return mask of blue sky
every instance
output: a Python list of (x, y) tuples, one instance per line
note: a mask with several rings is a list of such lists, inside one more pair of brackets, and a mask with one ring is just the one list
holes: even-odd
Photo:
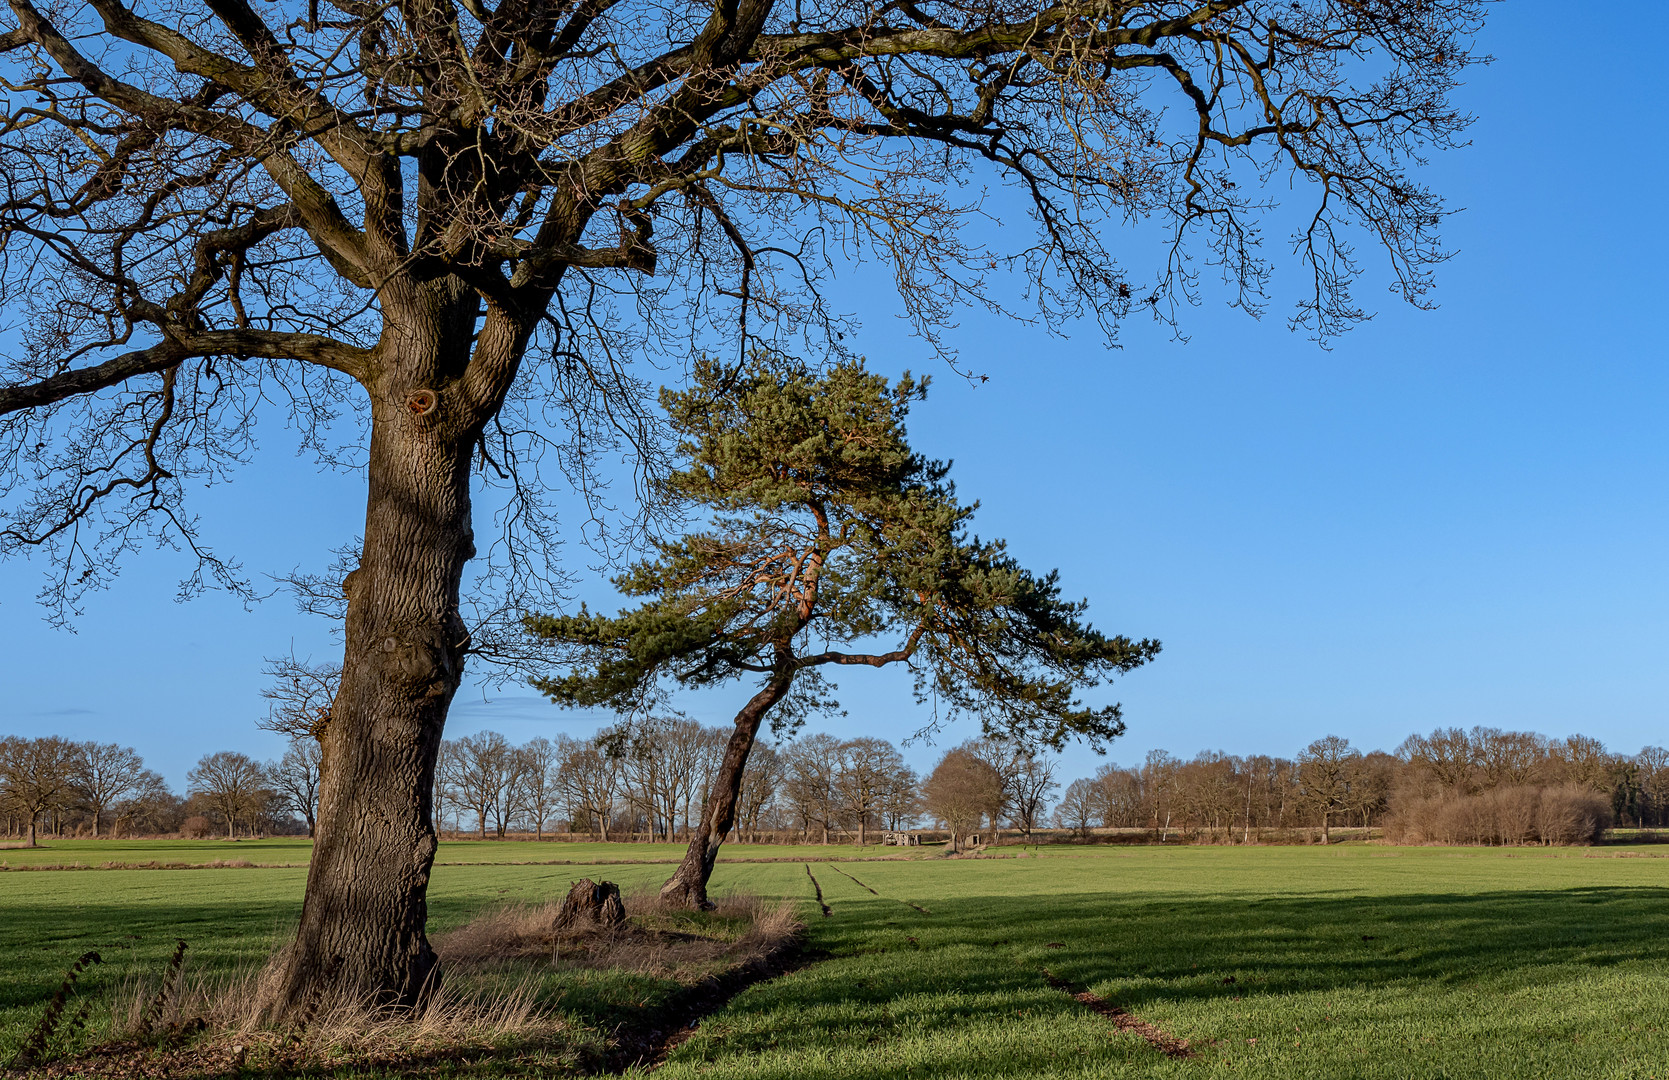
[[(865, 312), (860, 347), (878, 368), (933, 373), (936, 390), (912, 418), (914, 439), (930, 454), (955, 459), (959, 491), (982, 502), (979, 532), (1005, 538), (1029, 566), (1060, 567), (1067, 593), (1089, 597), (1097, 626), (1165, 641), (1161, 659), (1112, 688), (1131, 726), (1109, 757), (1131, 762), (1151, 748), (1291, 753), (1325, 733), (1388, 750), (1413, 730), (1474, 723), (1596, 736), (1618, 750), (1669, 741), (1669, 367), (1659, 323), (1665, 275), (1663, 40), (1669, 8), (1649, 5), (1605, 45), (1606, 70), (1581, 79), (1549, 71), (1549, 56), (1568, 56), (1568, 5), (1524, 0), (1495, 8), (1483, 45), (1499, 62), (1472, 74), (1461, 103), (1479, 115), (1469, 148), (1437, 159), (1424, 176), (1464, 211), (1446, 230), (1459, 255), (1443, 270), (1435, 313), (1403, 308), (1371, 273), (1360, 293), (1380, 314), (1326, 352), (1286, 330), (1280, 310), (1256, 323), (1211, 297), (1188, 317), (1189, 343), (1133, 322), (1111, 352), (1090, 327), (1059, 341), (1003, 320), (970, 315), (952, 337), (968, 367), (991, 378), (972, 386), (935, 364), (893, 318), (885, 281), (852, 273), (840, 287)], [(277, 598), (248, 611), (221, 595), (175, 605), (181, 558), (167, 551), (135, 554), (114, 590), (93, 598), (74, 635), (49, 628), (32, 602), (42, 566), (0, 565), (0, 648), (12, 673), (0, 699), (0, 731), (120, 741), (134, 746), (176, 784), (200, 754), (225, 747), (276, 757), (279, 740), (255, 729), (263, 655), (330, 653), (326, 629)], [(205, 491), (197, 505), (214, 543), (258, 573), (324, 565), (327, 549), (358, 532), (363, 496), (353, 479), (317, 474), (272, 424), (263, 456), (227, 487)], [(470, 686), (459, 694), (449, 733), (495, 728), (516, 739), (559, 730), (583, 734), (604, 718), (560, 713), (525, 690)], [(830, 730), (899, 737), (921, 724), (902, 677), (864, 672), (842, 682), (847, 713)], [(721, 723), (735, 696), (709, 693), (683, 702), (692, 716)], [(1072, 752), (1068, 774), (1092, 770), (1093, 754)], [(593, 582), (582, 591), (606, 604), (607, 588)], [(909, 752), (919, 766), (936, 752), (923, 745)]]

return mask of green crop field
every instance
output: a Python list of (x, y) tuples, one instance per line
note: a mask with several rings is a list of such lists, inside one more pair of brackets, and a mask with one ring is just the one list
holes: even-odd
[[(1023, 857), (810, 862), (832, 915), (820, 915), (802, 863), (739, 861), (753, 857), (829, 858), (843, 849), (727, 848), (715, 887), (802, 899), (817, 962), (747, 990), (705, 1021), (659, 1071), (663, 1077), (1280, 1077), (1558, 1077), (1669, 1078), (1669, 848), (1481, 850), (1348, 845), (1331, 848), (1050, 848)], [(260, 960), (297, 915), (304, 869), (272, 868), (0, 871), (0, 1062), (40, 1012), (63, 971), (84, 949), (99, 949), (108, 962), (88, 975), (90, 993), (163, 966), (177, 936), (188, 941), (197, 969), (229, 969)], [(579, 876), (606, 877), (629, 889), (657, 884), (669, 866), (640, 860), (587, 865), (581, 859), (673, 860), (674, 846), (530, 844), (445, 843), (432, 884), (432, 927), (443, 931), (495, 902), (549, 899)], [(303, 862), (306, 846), (295, 842), (159, 844), (131, 841), (0, 852), (13, 866), (188, 861)], [(545, 993), (581, 1029), (607, 1032), (665, 989), (656, 979), (555, 974)], [(1050, 975), (1192, 1043), (1194, 1057), (1172, 1060), (1049, 982)]]

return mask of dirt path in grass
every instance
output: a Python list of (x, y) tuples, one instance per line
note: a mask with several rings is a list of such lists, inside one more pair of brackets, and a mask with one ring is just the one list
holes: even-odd
[(1044, 969), (1042, 973), (1049, 985), (1068, 994), (1094, 1012), (1111, 1021), (1119, 1030), (1136, 1034), (1167, 1056), (1174, 1058), (1188, 1058), (1195, 1055), (1188, 1040), (1172, 1035), (1141, 1019), (1088, 990), (1080, 988)]

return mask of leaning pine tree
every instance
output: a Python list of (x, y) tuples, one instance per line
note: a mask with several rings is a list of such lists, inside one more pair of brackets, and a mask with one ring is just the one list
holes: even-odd
[(657, 554), (615, 580), (620, 591), (646, 601), (611, 618), (588, 613), (529, 618), (529, 631), (566, 651), (570, 671), (535, 683), (561, 705), (631, 708), (658, 682), (697, 687), (739, 679), (754, 679), (758, 689), (737, 713), (725, 753), (683, 861), (660, 895), (667, 901), (701, 907), (720, 846), (732, 827), (746, 763), (764, 720), (790, 727), (827, 700), (827, 667), (907, 664), (915, 674), (917, 696), (980, 717), (986, 736), (1057, 748), (1074, 735), (1101, 744), (1124, 731), (1119, 705), (1085, 706), (1076, 691), (1140, 665), (1159, 653), (1159, 642), (1102, 635), (1083, 621), (1086, 604), (1062, 600), (1054, 573), (1037, 576), (1018, 566), (1000, 542), (979, 541), (966, 531), (974, 508), (958, 504), (943, 465), (911, 452), (903, 425), (910, 403), (925, 396), (926, 384), (905, 376), (895, 386), (858, 363), (838, 363), (821, 376), (754, 366), (741, 373), (703, 361), (689, 390), (661, 394), (687, 463), (666, 482), (667, 497), (707, 520), (708, 528), (657, 545)]

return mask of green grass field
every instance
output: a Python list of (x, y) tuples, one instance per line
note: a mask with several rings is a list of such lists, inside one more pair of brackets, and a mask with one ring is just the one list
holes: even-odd
[[(829, 958), (745, 992), (700, 1025), (660, 1071), (664, 1077), (904, 1077), (1560, 1077), (1669, 1078), (1669, 861), (1665, 848), (1469, 850), (1349, 845), (1332, 848), (1054, 848), (1023, 858), (875, 860), (810, 864), (833, 915), (819, 915), (800, 862), (741, 862), (752, 855), (828, 858), (840, 849), (728, 848), (714, 886), (802, 899), (813, 943)], [(297, 868), (0, 872), (0, 1062), (41, 1010), (63, 971), (84, 949), (99, 948), (108, 962), (88, 976), (93, 991), (162, 967), (177, 936), (187, 940), (198, 969), (228, 969), (263, 958), (297, 914), (305, 871)], [(658, 884), (669, 867), (648, 861), (585, 865), (580, 858), (674, 858), (677, 848), (646, 845), (541, 845), (572, 865), (529, 865), (521, 844), (443, 844), (432, 890), (432, 928), (442, 931), (494, 902), (547, 899), (581, 876), (605, 876), (627, 888)], [(306, 847), (293, 841), (144, 845), (138, 841), (30, 853), (0, 852), (16, 866), (22, 853), (44, 864), (165, 861), (302, 862)], [(656, 980), (567, 973), (545, 991), (579, 1028), (605, 1032), (666, 988)], [(1173, 1061), (1047, 983), (1045, 970), (1193, 1043), (1196, 1057)]]
[[(113, 840), (69, 839), (47, 840), (39, 848), (0, 847), (0, 870), (37, 867), (102, 868), (108, 865), (197, 864), (248, 862), (263, 867), (306, 866), (312, 845), (306, 838), (285, 837), (255, 840), (155, 840), (147, 839)], [(437, 852), (437, 864), (564, 864), (609, 865), (640, 862), (677, 863), (686, 851), (683, 843), (563, 843), (519, 840), (499, 841), (442, 841)], [(740, 862), (845, 859), (889, 859), (925, 857), (924, 849), (887, 848), (869, 844), (861, 853), (851, 845), (761, 845), (731, 844), (722, 849), (721, 859)]]

